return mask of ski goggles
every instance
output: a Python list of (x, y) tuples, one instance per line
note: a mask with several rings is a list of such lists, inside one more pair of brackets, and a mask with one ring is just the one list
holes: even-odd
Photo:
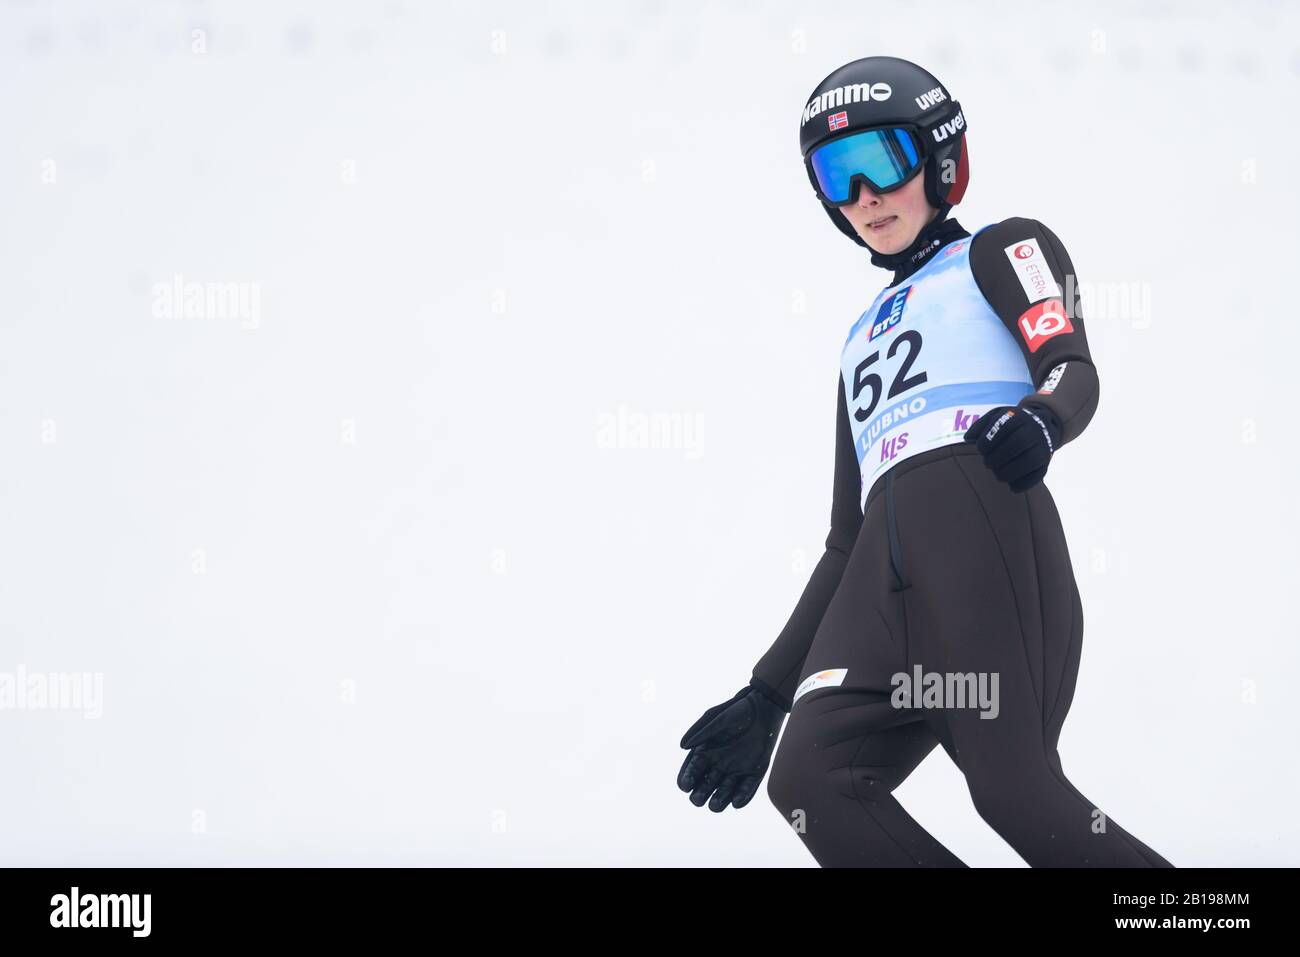
[(855, 196), (854, 180), (862, 179), (877, 193), (886, 193), (903, 186), (922, 167), (926, 155), (916, 127), (898, 125), (871, 129), (853, 133), (827, 142), (812, 151), (807, 160), (818, 196), (827, 205), (842, 206), (852, 202)]

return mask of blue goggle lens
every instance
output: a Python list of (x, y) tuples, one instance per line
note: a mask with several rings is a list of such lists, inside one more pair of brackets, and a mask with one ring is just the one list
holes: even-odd
[(921, 165), (921, 157), (910, 131), (900, 127), (867, 130), (832, 141), (814, 150), (809, 159), (819, 187), (826, 200), (835, 205), (843, 205), (852, 199), (852, 180), (855, 175), (863, 174), (876, 192), (883, 192), (900, 185), (912, 176)]

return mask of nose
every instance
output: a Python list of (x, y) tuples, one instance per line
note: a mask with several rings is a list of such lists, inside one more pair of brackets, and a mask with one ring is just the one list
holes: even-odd
[(879, 195), (872, 190), (868, 184), (860, 181), (858, 185), (858, 190), (857, 205), (864, 207), (868, 207), (879, 203)]

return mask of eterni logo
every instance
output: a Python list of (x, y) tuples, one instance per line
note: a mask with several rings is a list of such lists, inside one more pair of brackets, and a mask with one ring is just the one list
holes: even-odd
[(1004, 250), (1023, 289), (1029, 303), (1035, 303), (1048, 297), (1061, 297), (1062, 293), (1050, 269), (1035, 237), (1006, 246)]
[(78, 887), (72, 886), (70, 894), (57, 894), (51, 898), (50, 926), (56, 928), (131, 928), (133, 937), (148, 937), (151, 929), (151, 894), (81, 894)]
[(846, 668), (835, 668), (821, 671), (807, 677), (797, 688), (792, 701), (792, 706), (804, 695), (817, 688), (833, 686), (837, 687), (843, 684), (847, 672)]

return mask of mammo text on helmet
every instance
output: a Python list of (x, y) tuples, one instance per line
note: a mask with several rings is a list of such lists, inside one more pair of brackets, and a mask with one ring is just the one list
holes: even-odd
[(847, 103), (888, 100), (892, 94), (892, 89), (887, 83), (858, 83), (834, 88), (815, 97), (805, 106), (800, 126), (827, 109), (841, 106)]

